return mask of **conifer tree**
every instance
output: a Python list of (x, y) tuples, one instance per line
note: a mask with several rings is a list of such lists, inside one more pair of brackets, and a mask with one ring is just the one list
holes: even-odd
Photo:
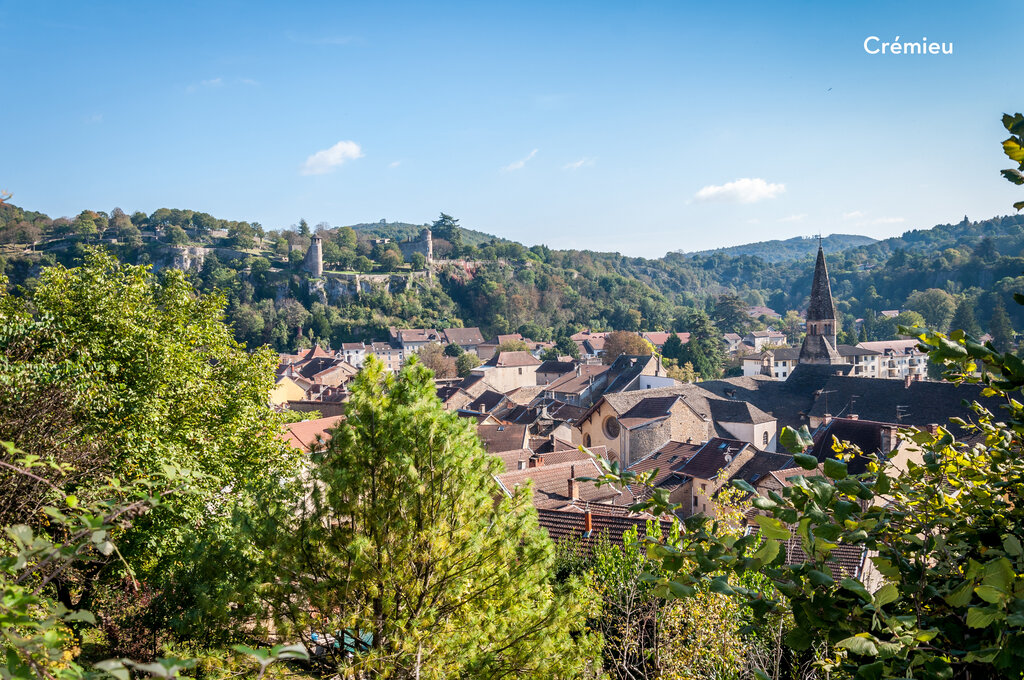
[(714, 379), (721, 376), (724, 357), (721, 338), (721, 334), (705, 312), (698, 309), (691, 312), (686, 318), (685, 323), (686, 329), (690, 334), (690, 339), (682, 348), (681, 355), (678, 359), (679, 364), (691, 363), (694, 369), (703, 379)]
[(313, 460), (309, 497), (296, 509), (286, 509), (273, 532), (275, 546), (266, 593), (279, 630), (302, 639), (311, 649), (319, 646), (309, 633), (334, 636), (340, 646), (326, 645), (325, 658), (346, 677), (441, 678), (572, 677), (587, 663), (592, 639), (583, 629), (587, 612), (574, 581), (556, 586), (552, 577), (554, 556), (551, 541), (540, 527), (528, 491), (518, 490), (508, 497), (493, 480), (503, 465), (483, 449), (470, 424), (440, 406), (430, 372), (414, 357), (397, 376), (386, 374), (380, 361), (370, 357), (354, 384), (346, 415), (326, 450)]
[(976, 299), (969, 296), (964, 296), (959, 300), (950, 324), (950, 330), (962, 330), (967, 334), (976, 338), (981, 335), (981, 329), (976, 320), (973, 309), (976, 303)]
[(1003, 352), (1009, 351), (1013, 344), (1013, 331), (1011, 323), (1002, 300), (997, 298), (989, 324), (989, 332), (992, 337), (992, 343), (998, 351)]

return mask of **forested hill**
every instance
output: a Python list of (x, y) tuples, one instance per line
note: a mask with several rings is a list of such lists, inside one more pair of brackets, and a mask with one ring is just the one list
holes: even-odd
[[(819, 242), (816, 237), (795, 237), (784, 240), (774, 240), (688, 253), (679, 250), (680, 254), (705, 255), (717, 252), (732, 256), (755, 256), (771, 263), (791, 261), (816, 253)], [(875, 243), (875, 239), (866, 236), (849, 234), (832, 234), (820, 240), (824, 251), (828, 254), (859, 246)]]
[[(424, 228), (432, 225), (428, 223), (419, 225), (401, 222), (389, 222), (383, 219), (379, 222), (350, 225), (355, 231), (373, 238), (388, 238), (398, 241), (412, 240), (418, 238)], [(510, 243), (511, 241), (476, 230), (460, 227), (459, 230), (464, 244), (475, 246), (480, 246), (493, 241)]]
[[(423, 225), (392, 223), (335, 228), (323, 224), (316, 227), (323, 238), (324, 269), (341, 282), (357, 273), (377, 273), (374, 286), (356, 293), (354, 284), (317, 289), (301, 266), (313, 230), (303, 221), (295, 229), (267, 230), (257, 223), (226, 220), (184, 209), (160, 209), (151, 214), (84, 210), (75, 217), (54, 219), (10, 205), (0, 205), (0, 256), (12, 290), (37, 276), (41, 265), (79, 263), (87, 247), (105, 247), (126, 262), (185, 267), (198, 290), (220, 290), (227, 299), (226, 313), (240, 340), (253, 347), (267, 342), (283, 352), (315, 338), (332, 343), (385, 337), (389, 326), (424, 327), (480, 326), (486, 336), (514, 331), (541, 341), (586, 328), (598, 329), (690, 331), (695, 311), (705, 313), (718, 325), (716, 332), (740, 332), (771, 324), (799, 337), (799, 312), (805, 307), (813, 270), (812, 250), (799, 259), (771, 262), (758, 256), (722, 250), (694, 254), (672, 253), (656, 260), (583, 250), (554, 250), (542, 245), (528, 247), (462, 228), (448, 215), (432, 223), (436, 262), (430, 278), (420, 275), (427, 263), (418, 252), (405, 258), (395, 242), (419, 235)], [(895, 335), (896, 323), (924, 322), (943, 329), (969, 311), (973, 317), (964, 322), (978, 333), (1024, 326), (1024, 308), (1012, 302), (1012, 293), (1024, 293), (1024, 219), (1023, 215), (944, 225), (830, 253), (828, 263), (845, 343), (854, 341), (855, 320), (864, 319), (865, 339), (884, 339)], [(767, 306), (784, 318), (751, 319), (745, 312), (750, 306)], [(879, 314), (887, 309), (906, 312), (896, 322)], [(394, 239), (389, 244), (372, 241), (378, 235)], [(1011, 318), (1004, 324), (1003, 304)]]

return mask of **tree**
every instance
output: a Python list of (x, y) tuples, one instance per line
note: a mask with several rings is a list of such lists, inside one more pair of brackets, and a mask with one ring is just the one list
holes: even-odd
[(189, 243), (189, 239), (184, 229), (176, 225), (171, 225), (165, 228), (165, 235), (164, 237), (166, 242), (178, 246), (186, 245)]
[(748, 305), (738, 296), (734, 294), (722, 294), (717, 300), (715, 306), (715, 324), (725, 332), (734, 332), (744, 334), (750, 325), (751, 319), (747, 313)]
[(445, 346), (444, 351), (445, 355), (453, 358), (457, 358), (466, 352), (462, 347), (462, 346), (456, 343), (452, 342)]
[(337, 233), (337, 240), (340, 248), (351, 250), (355, 250), (358, 242), (357, 234), (352, 227), (341, 227)]
[(393, 249), (388, 249), (381, 254), (379, 261), (385, 271), (396, 271), (403, 263), (403, 259), (400, 253), (397, 252)]
[(243, 249), (250, 249), (255, 247), (255, 231), (249, 223), (244, 221), (233, 223), (228, 230), (228, 237), (230, 241), (236, 248)]
[[(702, 518), (688, 520), (682, 544), (672, 551), (659, 551), (667, 576), (658, 583), (665, 596), (687, 598), (704, 586), (744, 601), (759, 617), (773, 611), (792, 613), (796, 626), (785, 638), (792, 650), (824, 649), (832, 671), (856, 678), (913, 677), (926, 679), (982, 677), (1017, 678), (1024, 661), (1024, 619), (1017, 612), (1024, 562), (1019, 528), (1024, 521), (1024, 440), (1024, 404), (1012, 397), (1024, 387), (1024, 369), (1016, 355), (999, 353), (956, 331), (948, 335), (927, 330), (920, 335), (932, 361), (946, 365), (946, 377), (954, 382), (982, 382), (990, 393), (1008, 402), (996, 415), (974, 403), (974, 423), (955, 422), (936, 431), (910, 431), (903, 435), (922, 450), (923, 463), (899, 469), (882, 457), (868, 456), (866, 472), (851, 474), (847, 461), (866, 455), (848, 443), (835, 442), (832, 456), (822, 462), (805, 452), (794, 455), (795, 462), (813, 476), (795, 478), (792, 486), (764, 498), (742, 479), (731, 484), (738, 490), (753, 495), (760, 535), (723, 538), (715, 525)], [(861, 577), (834, 578), (828, 564), (837, 545), (861, 546), (884, 580), (872, 593)], [(731, 577), (754, 572), (767, 576), (783, 597), (768, 597), (730, 582)], [(797, 432), (785, 427), (780, 440), (789, 451), (804, 451), (813, 443), (806, 426)], [(807, 559), (788, 564), (779, 542), (798, 537)], [(607, 478), (632, 483), (651, 481), (613, 470)], [(652, 511), (671, 510), (664, 497), (643, 504)], [(961, 430), (971, 441), (956, 441)]]
[(366, 273), (372, 272), (374, 266), (372, 261), (367, 257), (363, 255), (359, 255), (355, 260), (353, 265), (355, 270), (359, 272)]
[(695, 309), (688, 314), (684, 321), (686, 329), (690, 334), (690, 339), (682, 348), (678, 361), (680, 365), (690, 363), (695, 371), (706, 381), (720, 377), (724, 360), (724, 352), (722, 347), (721, 334), (703, 310)]
[(907, 299), (907, 308), (921, 314), (929, 328), (945, 331), (948, 323), (956, 308), (956, 301), (954, 297), (945, 291), (937, 288), (931, 288), (924, 291), (913, 291)]
[(1008, 352), (1013, 345), (1013, 329), (1004, 305), (1001, 298), (997, 298), (989, 324), (989, 332), (992, 337), (992, 343), (999, 352)]
[[(1012, 116), (1005, 113), (1002, 118), (1003, 125), (1012, 135), (1002, 143), (1004, 154), (1013, 161), (1019, 164), (1016, 169), (1006, 169), (1001, 171), (1002, 176), (1012, 183), (1019, 186), (1024, 185), (1024, 115), (1017, 113)], [(1013, 207), (1019, 211), (1024, 209), (1024, 201), (1014, 202)]]
[[(199, 625), (230, 614), (231, 602), (214, 602), (213, 591), (225, 594), (224, 584), (245, 572), (223, 569), (244, 563), (248, 550), (231, 542), (232, 513), (284, 492), (298, 458), (276, 438), (280, 421), (267, 405), (278, 357), (266, 349), (250, 353), (235, 341), (231, 329), (223, 323), (224, 299), (216, 295), (197, 295), (183, 272), (168, 267), (157, 277), (144, 267), (119, 264), (112, 256), (89, 249), (82, 267), (49, 267), (41, 272), (38, 285), (18, 298), (0, 294), (0, 436), (17, 442), (25, 452), (45, 459), (60, 452), (57, 462), (76, 465), (71, 488), (81, 501), (96, 500), (97, 480), (110, 478), (118, 485), (151, 478), (169, 465), (186, 471), (196, 492), (167, 500), (159, 512), (136, 520), (120, 535), (120, 551), (138, 579), (146, 581), (160, 596), (149, 615)], [(53, 582), (60, 600), (69, 608), (91, 602), (101, 581), (123, 576), (116, 563), (97, 563), (71, 577)], [(39, 481), (30, 494), (44, 499), (49, 485)], [(209, 581), (181, 577), (185, 573), (210, 575)], [(6, 469), (0, 476), (0, 488), (9, 488)], [(0, 462), (11, 463), (11, 452), (0, 451)]]
[(308, 223), (305, 219), (300, 219), (298, 229), (298, 234), (303, 237), (307, 237), (311, 236), (311, 232)]
[(972, 296), (965, 295), (960, 298), (949, 326), (951, 331), (959, 329), (972, 337), (977, 338), (982, 334), (980, 326), (976, 320), (974, 313), (974, 308), (978, 301)]
[(642, 356), (651, 355), (653, 352), (652, 345), (638, 334), (626, 331), (616, 331), (608, 334), (605, 338), (603, 360), (604, 364), (612, 364), (620, 355)]
[(673, 331), (666, 340), (662, 348), (662, 356), (668, 359), (677, 360), (682, 356), (683, 344), (678, 334)]
[(447, 355), (441, 345), (435, 341), (420, 348), (417, 353), (421, 364), (434, 372), (435, 377), (440, 379), (456, 377), (456, 361), (451, 357)]
[(410, 255), (409, 260), (413, 271), (422, 271), (426, 269), (427, 262), (426, 257), (421, 253), (415, 252)]
[(502, 464), (485, 452), (469, 423), (441, 407), (430, 372), (415, 357), (396, 375), (387, 375), (380, 361), (371, 356), (354, 382), (345, 420), (338, 427), (324, 453), (314, 456), (308, 496), (297, 508), (282, 507), (271, 533), (276, 541), (268, 561), (270, 577), (263, 590), (278, 632), (311, 645), (310, 632), (354, 635), (358, 651), (351, 656), (342, 649), (325, 649), (335, 673), (400, 678), (484, 677), (569, 677), (579, 674), (593, 653), (593, 637), (585, 629), (586, 604), (577, 581), (557, 586), (552, 579), (553, 551), (525, 489), (504, 495), (492, 479)]
[(555, 343), (555, 348), (558, 352), (560, 356), (568, 356), (575, 360), (579, 360), (581, 355), (579, 346), (568, 336), (562, 336), (557, 339)]
[(791, 345), (798, 345), (801, 341), (803, 320), (797, 311), (793, 310), (787, 310), (781, 322), (780, 330), (786, 334), (787, 342)]
[(684, 383), (690, 383), (697, 382), (700, 378), (694, 368), (692, 363), (687, 362), (682, 366), (678, 366), (674, 365), (670, 366), (666, 369), (666, 375), (669, 377)]
[(481, 365), (481, 360), (475, 353), (465, 352), (456, 359), (456, 369), (458, 377), (465, 377), (469, 375), (473, 369)]

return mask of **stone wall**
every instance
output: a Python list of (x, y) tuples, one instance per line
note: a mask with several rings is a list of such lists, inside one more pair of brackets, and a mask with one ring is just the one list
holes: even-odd
[(324, 303), (332, 302), (371, 293), (375, 290), (391, 293), (400, 293), (418, 281), (428, 281), (427, 272), (411, 272), (407, 274), (353, 274), (325, 273), (322, 278), (312, 279), (308, 283), (310, 293)]

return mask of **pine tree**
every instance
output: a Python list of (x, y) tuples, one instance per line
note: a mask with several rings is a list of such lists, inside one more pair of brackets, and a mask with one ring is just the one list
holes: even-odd
[(976, 304), (976, 299), (969, 296), (964, 296), (959, 301), (957, 305), (950, 324), (950, 330), (963, 330), (966, 334), (976, 338), (981, 335), (981, 329), (975, 318), (973, 309)]
[(667, 359), (671, 359), (678, 360), (681, 355), (683, 347), (683, 344), (677, 333), (672, 332), (666, 340), (662, 349), (662, 356)]
[(348, 660), (344, 646), (327, 650), (345, 677), (440, 678), (573, 677), (586, 665), (594, 642), (584, 628), (588, 612), (576, 580), (558, 585), (552, 581), (554, 553), (550, 539), (539, 526), (528, 490), (515, 490), (508, 497), (492, 478), (503, 468), (499, 460), (487, 454), (469, 423), (440, 405), (430, 372), (414, 357), (398, 375), (387, 375), (380, 360), (370, 357), (355, 381), (345, 416), (325, 452), (314, 461), (307, 498), (298, 509), (285, 509), (270, 535), (278, 537), (266, 590), (277, 627), (312, 647), (311, 631), (348, 640), (358, 651)]
[(680, 365), (691, 363), (695, 371), (704, 379), (714, 379), (721, 376), (724, 357), (720, 332), (704, 311), (695, 308), (686, 318), (685, 325), (690, 334), (690, 340), (682, 347), (681, 356), (677, 359)]
[(989, 325), (989, 332), (992, 337), (992, 343), (999, 352), (1007, 352), (1012, 348), (1013, 342), (1013, 331), (1011, 322), (1001, 299), (997, 299)]

